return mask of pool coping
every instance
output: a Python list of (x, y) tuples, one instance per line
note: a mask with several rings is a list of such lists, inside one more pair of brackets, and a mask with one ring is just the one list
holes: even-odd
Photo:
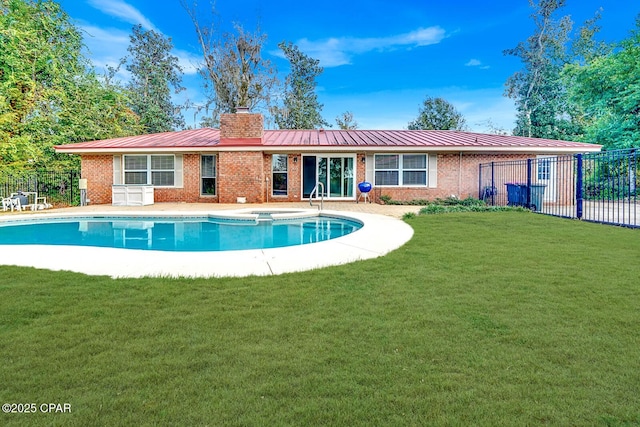
[[(277, 275), (292, 272), (305, 271), (380, 257), (405, 244), (413, 236), (413, 229), (402, 220), (380, 214), (323, 210), (321, 214), (361, 221), (364, 225), (358, 230), (348, 235), (322, 242), (279, 248), (210, 252), (174, 252), (92, 247), (31, 245), (0, 245), (0, 264), (40, 268), (58, 271), (70, 271), (91, 275), (106, 275), (114, 278), (139, 277), (236, 277)], [(263, 209), (247, 208), (227, 211), (167, 211), (157, 212), (124, 210), (120, 211), (107, 210), (103, 211), (56, 213), (37, 215), (39, 220), (93, 216), (162, 217), (182, 217), (193, 216), (232, 217)], [(29, 215), (14, 215), (7, 218), (0, 218), (0, 222), (37, 219)], [(308, 216), (317, 215), (318, 211), (311, 209), (297, 209), (295, 214)], [(289, 212), (278, 216), (283, 217), (292, 216), (290, 208), (281, 210)], [(277, 212), (278, 208), (267, 208), (271, 212)]]

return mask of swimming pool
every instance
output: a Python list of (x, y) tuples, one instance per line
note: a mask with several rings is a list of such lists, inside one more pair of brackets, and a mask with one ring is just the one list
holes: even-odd
[[(187, 251), (135, 250), (106, 247), (43, 245), (39, 244), (0, 245), (0, 265), (32, 267), (56, 271), (63, 270), (92, 275), (106, 275), (114, 278), (155, 277), (242, 277), (254, 275), (262, 276), (304, 271), (379, 257), (403, 245), (413, 234), (413, 229), (405, 222), (397, 218), (383, 215), (359, 212), (346, 212), (324, 209), (321, 215), (354, 220), (364, 225), (356, 232), (316, 243), (265, 249), (214, 251)], [(50, 212), (26, 213), (15, 215), (0, 215), (0, 224), (31, 223), (36, 217), (40, 222), (55, 219), (84, 220), (93, 217), (132, 217), (136, 219), (152, 216), (175, 217), (190, 217), (199, 216), (259, 220), (268, 213), (273, 219), (289, 219), (318, 216), (317, 209), (286, 209), (269, 207), (266, 213), (263, 207), (230, 210), (226, 209), (190, 210), (165, 208), (162, 204), (151, 210), (122, 210), (116, 207), (100, 207), (92, 209), (90, 214), (84, 208), (72, 208), (64, 212)]]
[(193, 217), (167, 217), (157, 216), (58, 218), (42, 220), (8, 222), (0, 225), (0, 245), (29, 245), (84, 246), (146, 250), (188, 252), (221, 251), (275, 248), (315, 243), (345, 236), (361, 228), (363, 224), (355, 219), (319, 215), (296, 217), (295, 212), (286, 212), (288, 218), (274, 219), (270, 212), (253, 212), (241, 218), (229, 218), (207, 216)]

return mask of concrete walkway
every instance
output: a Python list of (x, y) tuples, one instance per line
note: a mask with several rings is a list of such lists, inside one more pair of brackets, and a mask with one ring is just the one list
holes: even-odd
[[(308, 202), (292, 202), (290, 203), (237, 204), (197, 203), (157, 203), (152, 205), (137, 207), (123, 207), (107, 205), (92, 205), (81, 207), (60, 208), (34, 212), (34, 213), (69, 212), (104, 212), (121, 211), (154, 212), (176, 211), (185, 212), (200, 212), (226, 210), (249, 209), (319, 209), (314, 201), (314, 206), (310, 206)], [(383, 215), (400, 218), (406, 213), (412, 212), (416, 213), (424, 206), (388, 205), (383, 205), (371, 203), (337, 202), (326, 202), (322, 205), (324, 210), (344, 212), (357, 212)], [(31, 213), (29, 210), (24, 213)]]

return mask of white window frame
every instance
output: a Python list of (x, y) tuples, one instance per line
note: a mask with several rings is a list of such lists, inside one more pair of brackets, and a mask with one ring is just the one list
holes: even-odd
[(551, 160), (549, 157), (537, 158), (537, 180), (539, 181), (543, 180), (547, 181), (550, 180), (551, 172)]
[[(164, 188), (172, 188), (177, 187), (177, 163), (178, 163), (175, 155), (171, 154), (132, 154), (128, 155), (126, 154), (122, 156), (122, 182), (126, 185), (150, 185), (154, 187)], [(157, 185), (152, 183), (152, 172), (169, 172), (173, 173), (173, 185)], [(152, 157), (172, 157), (173, 161), (173, 169), (152, 169)], [(146, 157), (146, 169), (132, 169), (130, 170), (126, 169), (126, 157)], [(146, 173), (146, 183), (135, 183), (131, 184), (126, 182), (126, 176), (127, 172), (144, 172)]]
[[(202, 154), (200, 157), (200, 195), (206, 197), (212, 197), (217, 196), (217, 156), (214, 154)], [(202, 162), (204, 157), (213, 157), (213, 175), (209, 176), (204, 174), (202, 166)], [(204, 179), (214, 179), (214, 193), (204, 193), (203, 191), (204, 187), (203, 182)]]
[[(288, 197), (288, 154), (272, 154), (271, 169), (271, 191), (273, 197)], [(286, 184), (285, 188), (284, 193), (280, 192), (276, 194), (274, 185), (275, 181), (275, 174), (284, 175)], [(279, 164), (285, 166), (283, 170), (276, 168), (276, 158), (284, 158), (284, 162)]]
[[(374, 186), (379, 187), (418, 187), (423, 188), (430, 187), (430, 175), (429, 171), (430, 161), (430, 156), (425, 153), (381, 153), (373, 155), (373, 172)], [(404, 172), (416, 172), (416, 171), (425, 173), (425, 184), (412, 184), (404, 185)], [(404, 168), (404, 155), (411, 156), (424, 156), (425, 160), (425, 168)], [(397, 172), (398, 178), (398, 184), (379, 184), (376, 179), (377, 172)], [(376, 168), (377, 160), (378, 156), (397, 156), (397, 168)]]

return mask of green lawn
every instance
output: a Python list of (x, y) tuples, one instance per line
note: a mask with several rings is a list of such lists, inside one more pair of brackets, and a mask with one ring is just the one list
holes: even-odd
[(517, 212), (424, 215), (406, 220), (416, 231), (410, 243), (383, 258), (309, 272), (259, 278), (213, 279), (114, 279), (12, 267), (0, 267), (0, 391), (1, 403), (70, 403), (72, 413), (0, 414), (0, 425), (115, 425), (228, 425), (232, 426), (327, 425), (351, 426), (436, 425), (604, 425), (621, 426), (640, 425), (640, 231)]

